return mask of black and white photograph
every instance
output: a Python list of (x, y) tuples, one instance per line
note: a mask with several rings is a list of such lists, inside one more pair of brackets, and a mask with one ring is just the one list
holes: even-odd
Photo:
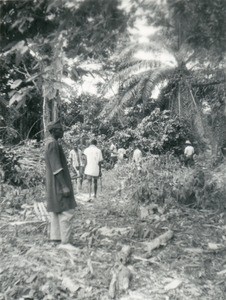
[(0, 300), (226, 300), (226, 0), (0, 0)]

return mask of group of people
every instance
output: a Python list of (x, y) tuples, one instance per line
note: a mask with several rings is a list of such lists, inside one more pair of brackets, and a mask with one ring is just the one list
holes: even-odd
[[(113, 140), (110, 146), (110, 153), (111, 163), (111, 167), (113, 167), (117, 164), (122, 164), (124, 160), (128, 159), (128, 155), (126, 149), (121, 146), (118, 149), (116, 142), (115, 144)], [(142, 156), (141, 146), (138, 144), (136, 144), (133, 151), (132, 158), (132, 164), (133, 162), (138, 171), (141, 171), (142, 163), (143, 154)]]
[[(101, 164), (103, 160), (102, 152), (97, 146), (97, 142), (94, 138), (88, 147), (81, 151), (77, 145), (69, 152), (69, 165), (62, 147), (58, 140), (63, 137), (63, 128), (59, 120), (55, 122), (51, 122), (48, 126), (48, 130), (50, 134), (46, 141), (45, 150), (46, 174), (47, 204), (47, 210), (50, 214), (50, 241), (55, 242), (60, 242), (64, 244), (71, 243), (72, 221), (77, 204), (74, 195), (74, 191), (69, 169), (70, 164), (74, 171), (75, 179), (79, 179), (80, 189), (82, 188), (83, 180), (85, 176), (89, 184), (89, 198), (91, 201), (92, 185), (94, 190), (94, 199), (97, 195), (97, 185), (98, 179), (101, 175)], [(110, 147), (112, 164), (121, 163), (127, 156), (127, 151), (121, 147), (118, 150), (116, 145), (113, 142)], [(133, 152), (132, 161), (139, 172), (142, 170), (142, 153), (140, 145), (137, 144)], [(187, 139), (185, 150), (184, 148), (185, 165), (190, 166), (192, 165), (194, 152), (194, 148)]]
[(72, 171), (75, 175), (76, 183), (77, 185), (77, 179), (79, 179), (79, 186), (77, 186), (77, 191), (82, 190), (82, 185), (85, 177), (89, 182), (89, 198), (91, 201), (92, 186), (92, 182), (94, 187), (94, 199), (97, 195), (97, 181), (100, 176), (101, 178), (101, 163), (103, 160), (102, 152), (97, 146), (97, 142), (94, 138), (88, 147), (83, 151), (79, 149), (78, 145), (72, 148), (69, 154), (69, 164), (72, 168)]

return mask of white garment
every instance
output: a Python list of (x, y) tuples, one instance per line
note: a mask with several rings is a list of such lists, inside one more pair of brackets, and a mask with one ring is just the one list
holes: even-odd
[(133, 163), (134, 161), (136, 165), (140, 165), (142, 161), (142, 154), (141, 150), (137, 148), (137, 149), (134, 150), (133, 155), (133, 159), (132, 157)]
[(75, 210), (74, 209), (70, 209), (70, 210), (62, 212), (63, 213), (55, 213), (51, 212), (50, 215), (50, 240), (61, 240), (62, 243), (65, 244), (69, 243), (71, 241), (72, 229), (72, 218), (73, 220)]
[(124, 156), (125, 154), (126, 156), (126, 150), (124, 148), (120, 148), (119, 150), (118, 148), (118, 158), (119, 160), (123, 160)]
[(103, 159), (102, 153), (101, 150), (94, 145), (90, 145), (89, 147), (84, 150), (84, 155), (86, 155), (87, 162), (84, 173), (86, 174), (84, 175), (95, 176), (99, 176), (99, 161), (100, 163)]
[(73, 149), (72, 149), (69, 154), (69, 161), (72, 161), (72, 165), (75, 170), (76, 170), (77, 167), (82, 166), (83, 166), (82, 158), (82, 154), (81, 149), (80, 151), (79, 149), (77, 154), (76, 151)]
[(117, 148), (115, 144), (114, 146), (113, 142), (110, 147), (111, 155), (111, 157), (116, 157), (117, 155)]
[(192, 156), (194, 153), (194, 147), (190, 145), (186, 146), (186, 147), (184, 151), (184, 155), (187, 157), (192, 157)]
[(80, 166), (79, 165), (78, 156), (74, 149), (72, 149), (69, 154), (69, 161), (72, 162), (72, 166), (76, 171), (76, 167)]

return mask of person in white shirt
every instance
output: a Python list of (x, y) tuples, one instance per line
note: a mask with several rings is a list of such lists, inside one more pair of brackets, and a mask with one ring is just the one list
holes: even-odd
[(90, 146), (85, 149), (83, 153), (84, 153), (85, 157), (85, 168), (84, 173), (89, 182), (89, 198), (91, 201), (92, 184), (92, 180), (94, 184), (94, 198), (96, 198), (97, 192), (97, 181), (98, 179), (101, 175), (101, 163), (103, 160), (102, 152), (97, 146), (97, 142), (94, 138), (94, 140), (92, 140)]
[(110, 146), (110, 151), (111, 155), (110, 153), (111, 161), (111, 167), (113, 168), (117, 162), (118, 151), (117, 150), (117, 145), (113, 143), (115, 142), (112, 140), (112, 142)]
[(188, 139), (185, 143), (184, 155), (185, 157), (185, 166), (191, 167), (194, 163), (193, 157), (195, 152), (194, 149), (194, 148), (189, 140)]
[(76, 176), (76, 185), (77, 183), (77, 178), (79, 178), (79, 181), (80, 185), (79, 190), (83, 189), (82, 188), (83, 181), (84, 175), (84, 167), (83, 156), (82, 152), (77, 145), (69, 152), (69, 160), (71, 164), (73, 170)]
[(120, 163), (122, 163), (126, 157), (126, 150), (122, 147), (121, 146), (118, 150), (118, 156), (117, 156), (119, 164)]
[(142, 153), (140, 149), (141, 148), (139, 144), (138, 144), (135, 149), (133, 153), (132, 162), (136, 164), (135, 165), (138, 171), (141, 171), (142, 165)]

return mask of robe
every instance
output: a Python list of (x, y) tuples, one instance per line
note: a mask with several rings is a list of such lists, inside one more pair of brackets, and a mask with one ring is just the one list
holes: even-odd
[[(47, 211), (50, 212), (59, 213), (73, 209), (77, 206), (74, 196), (73, 188), (69, 171), (66, 158), (61, 145), (53, 137), (49, 137), (46, 142), (45, 149), (46, 174), (47, 203)], [(56, 177), (59, 172), (63, 172), (63, 176), (65, 181), (65, 183), (70, 190), (70, 195), (67, 197), (63, 197), (61, 192), (60, 185)]]

